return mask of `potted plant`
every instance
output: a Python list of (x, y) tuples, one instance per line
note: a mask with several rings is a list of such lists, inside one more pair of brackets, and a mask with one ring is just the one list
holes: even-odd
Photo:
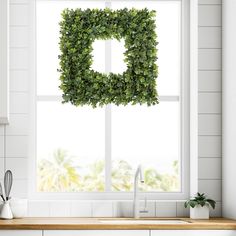
[(192, 198), (184, 203), (185, 208), (190, 207), (190, 218), (193, 219), (209, 219), (209, 207), (212, 207), (214, 210), (216, 202), (213, 200), (206, 197), (205, 193), (202, 193), (202, 194), (198, 192), (194, 198)]

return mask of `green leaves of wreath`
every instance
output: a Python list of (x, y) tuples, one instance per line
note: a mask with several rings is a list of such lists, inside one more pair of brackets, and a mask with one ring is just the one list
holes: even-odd
[[(78, 9), (65, 9), (62, 14), (63, 19), (60, 23), (60, 46), (61, 54), (59, 57), (60, 61), (61, 83), (60, 88), (63, 92), (63, 103), (69, 102), (75, 106), (84, 105), (91, 105), (94, 107), (101, 106), (112, 103), (117, 105), (136, 104), (141, 104), (154, 105), (158, 103), (158, 97), (156, 89), (157, 67), (156, 63), (157, 57), (157, 37), (155, 31), (155, 11), (150, 11), (147, 9), (138, 10), (134, 9), (129, 10), (125, 8), (123, 9), (114, 11), (107, 8), (103, 10), (97, 9), (88, 9), (84, 10)], [(92, 61), (92, 43), (97, 39), (107, 40), (113, 38), (119, 40), (123, 38), (125, 42), (125, 46), (126, 50), (124, 54), (127, 66), (127, 70), (120, 74), (111, 73), (107, 74), (100, 73), (91, 69)]]

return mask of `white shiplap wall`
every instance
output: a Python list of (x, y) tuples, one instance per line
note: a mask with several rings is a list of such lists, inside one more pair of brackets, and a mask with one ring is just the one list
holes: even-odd
[(1, 173), (0, 178), (3, 178), (3, 169), (10, 169), (14, 171), (14, 176), (15, 176), (12, 194), (19, 197), (27, 197), (27, 177), (28, 169), (27, 165), (28, 151), (28, 123), (29, 125), (28, 104), (29, 99), (28, 92), (29, 56), (29, 10), (28, 1), (17, 0), (11, 1), (10, 8), (10, 125), (5, 127), (0, 127), (0, 157), (6, 157), (1, 159)]
[[(217, 208), (211, 215), (221, 216), (221, 0), (199, 0), (199, 191), (206, 192), (213, 198), (217, 200)], [(28, 170), (28, 160), (29, 108), (29, 32), (30, 28), (29, 13), (29, 4), (30, 0), (11, 0), (10, 11), (10, 124), (4, 132), (4, 127), (0, 126), (0, 179), (3, 175), (4, 167), (13, 170), (15, 176), (13, 190), (13, 195), (19, 197), (27, 197), (27, 181), (31, 176), (27, 176)], [(131, 204), (128, 202), (121, 203), (109, 202), (88, 202), (66, 201), (62, 202), (38, 201), (31, 201), (29, 204), (29, 215), (34, 216), (106, 216), (129, 215), (131, 211)], [(184, 216), (189, 213), (183, 207), (183, 202), (148, 202), (149, 216)], [(125, 213), (122, 209), (126, 209)]]
[(221, 215), (221, 187), (222, 183), (221, 166), (222, 166), (221, 153), (221, 50), (222, 46), (221, 39), (222, 28), (221, 13), (221, 0), (199, 0), (199, 78), (199, 168), (198, 172), (199, 184), (199, 191), (203, 192), (207, 192), (209, 196), (217, 200), (217, 215)]

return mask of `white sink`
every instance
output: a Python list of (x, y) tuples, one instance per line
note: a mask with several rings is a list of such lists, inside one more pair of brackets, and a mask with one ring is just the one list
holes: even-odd
[(140, 219), (134, 220), (125, 219), (123, 220), (114, 220), (110, 219), (108, 220), (99, 220), (99, 222), (106, 224), (137, 224), (145, 224), (149, 225), (158, 224), (188, 224), (189, 222), (181, 220), (138, 220)]

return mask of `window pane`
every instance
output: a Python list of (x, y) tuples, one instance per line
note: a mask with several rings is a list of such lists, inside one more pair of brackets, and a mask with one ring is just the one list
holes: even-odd
[[(96, 1), (37, 1), (37, 20), (36, 18), (37, 35), (36, 39), (37, 45), (37, 95), (58, 95), (63, 94), (58, 87), (61, 84), (59, 79), (60, 73), (56, 71), (59, 69), (59, 64), (58, 55), (60, 55), (59, 44), (59, 22), (62, 20), (61, 15), (62, 11), (66, 8), (80, 8), (84, 9), (89, 8), (104, 8), (104, 3), (99, 1), (95, 2)], [(101, 67), (100, 70), (104, 70), (104, 61), (100, 57), (99, 66)], [(97, 47), (96, 53), (100, 53), (104, 56), (104, 52), (101, 53), (102, 47), (101, 50)], [(95, 62), (95, 63), (97, 67), (97, 63)]]
[[(105, 108), (76, 107), (58, 102), (45, 101), (37, 103), (37, 179), (37, 187), (40, 192), (50, 192), (105, 191), (105, 146), (109, 144), (105, 144)], [(134, 173), (138, 164), (142, 164), (145, 172), (145, 183), (141, 187), (143, 191), (177, 192), (181, 189), (181, 178), (180, 167), (181, 161), (180, 102), (163, 102), (153, 107), (139, 106), (112, 106), (112, 120), (111, 124), (112, 144), (112, 191), (132, 191)], [(159, 75), (157, 81), (157, 87), (159, 95), (180, 95), (181, 57), (181, 1), (112, 1), (112, 9), (119, 9), (124, 7), (142, 9), (146, 7), (157, 11), (156, 21), (158, 40), (158, 59)], [(59, 1), (37, 1), (37, 95), (58, 95), (62, 93), (58, 87), (60, 83), (58, 70), (59, 66), (58, 54), (60, 54), (59, 45), (59, 25), (62, 10), (66, 8), (104, 8), (105, 4), (103, 1), (73, 1), (61, 0)], [(111, 72), (116, 73), (121, 73), (127, 69), (124, 60), (124, 40), (111, 40), (111, 50), (107, 55), (111, 52)], [(93, 61), (92, 69), (105, 73), (105, 41), (97, 40), (93, 44)]]
[(38, 102), (37, 111), (37, 150), (38, 172), (38, 191), (58, 192), (75, 191), (104, 191), (104, 139), (105, 141), (104, 109), (100, 108), (94, 109), (90, 107), (82, 107), (78, 108), (70, 105), (65, 105), (58, 102)]
[(93, 62), (91, 68), (92, 69), (101, 73), (105, 73), (105, 40), (95, 40), (95, 41), (92, 45), (93, 49), (92, 53), (93, 57)]
[(125, 57), (124, 56), (125, 48), (124, 39), (119, 40), (121, 41), (115, 40), (111, 40), (111, 72), (116, 73), (123, 73), (127, 68), (126, 64), (124, 61)]
[[(144, 2), (138, 1), (115, 1), (111, 3), (113, 9), (120, 9), (125, 7), (130, 8), (142, 9), (146, 7), (151, 10), (156, 10), (156, 21), (158, 41), (158, 58), (157, 62), (158, 68), (159, 73), (157, 81), (157, 87), (159, 95), (179, 95), (180, 91), (181, 61), (181, 1), (148, 1)], [(118, 65), (117, 60), (112, 60), (112, 67), (120, 66)], [(115, 52), (116, 49), (111, 48)]]
[(180, 191), (180, 175), (179, 171), (180, 153), (180, 121), (179, 102), (162, 102), (161, 104), (152, 107), (140, 106), (112, 106), (112, 183), (114, 191), (129, 191), (133, 189), (133, 178), (136, 167), (140, 164), (144, 167), (145, 173), (145, 182), (147, 183), (142, 186), (143, 190), (152, 191)]

